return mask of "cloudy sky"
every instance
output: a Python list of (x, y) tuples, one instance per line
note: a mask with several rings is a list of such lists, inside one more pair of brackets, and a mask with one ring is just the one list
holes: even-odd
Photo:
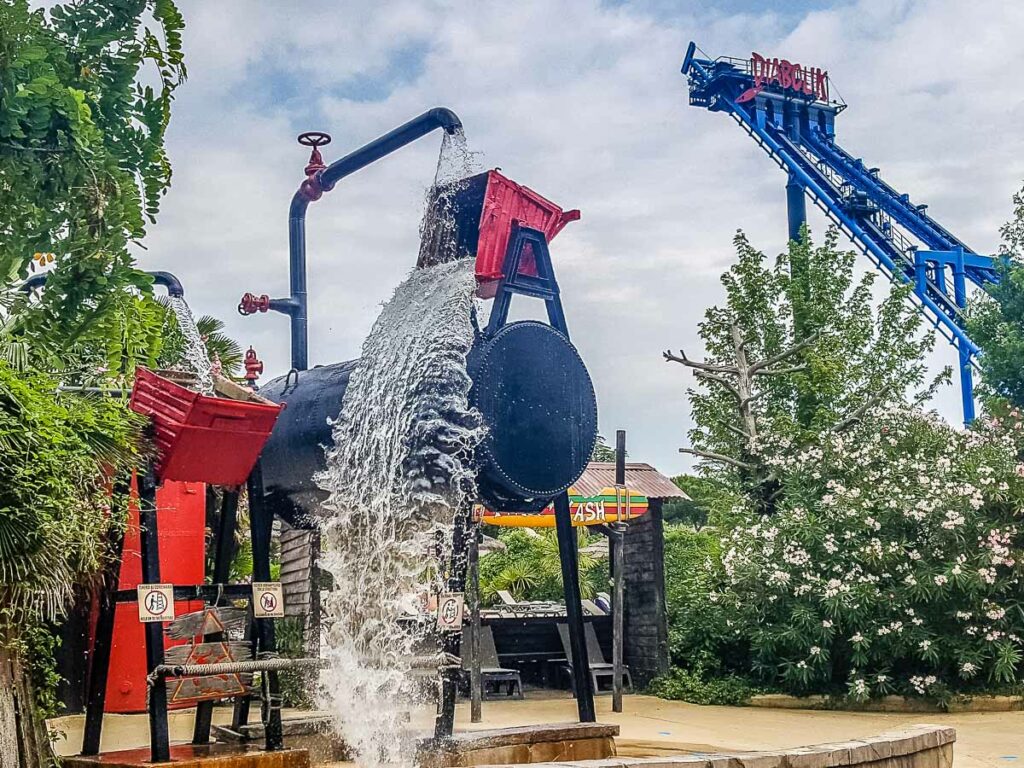
[[(850, 108), (837, 120), (838, 141), (867, 161), (979, 252), (991, 252), (1024, 174), (1024, 95), (1019, 82), (1024, 66), (1024, 3), (995, 0), (820, 2), (523, 0), (513, 2), (179, 0), (188, 25), (185, 37), (189, 78), (176, 100), (169, 139), (175, 179), (140, 261), (179, 273), (195, 312), (221, 315), (240, 342), (254, 345), (273, 376), (288, 368), (287, 319), (277, 314), (240, 318), (234, 310), (243, 291), (287, 295), (287, 207), (309, 153), (294, 141), (301, 130), (327, 130), (335, 139), (324, 154), (328, 162), (433, 106), (446, 105), (459, 114), (484, 167), (496, 167), (565, 207), (581, 209), (584, 217), (557, 237), (552, 249), (572, 334), (596, 381), (603, 434), (628, 429), (631, 456), (674, 474), (690, 464), (678, 451), (691, 424), (685, 394), (690, 375), (660, 358), (668, 346), (700, 355), (695, 324), (721, 294), (718, 279), (732, 259), (731, 237), (741, 227), (770, 255), (783, 249), (785, 238), (784, 176), (727, 117), (690, 107), (679, 65), (690, 39), (711, 55), (748, 56), (753, 50), (825, 68)], [(310, 208), (308, 226), (312, 364), (354, 358), (380, 307), (414, 264), (423, 194), (434, 173), (440, 140), (436, 133), (349, 178)], [(959, 419), (959, 394), (950, 388), (935, 403), (952, 421)], [(935, 367), (953, 363), (952, 351), (942, 346), (935, 356)]]

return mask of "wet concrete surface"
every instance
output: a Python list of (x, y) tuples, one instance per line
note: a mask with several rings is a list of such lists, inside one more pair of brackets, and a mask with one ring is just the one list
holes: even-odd
[[(701, 706), (637, 695), (624, 697), (624, 713), (612, 713), (610, 696), (596, 698), (597, 721), (620, 725), (621, 735), (616, 740), (619, 756), (652, 756), (686, 752), (721, 752), (783, 749), (867, 737), (909, 725), (925, 723), (954, 727), (959, 735), (953, 751), (955, 768), (989, 768), (996, 766), (1024, 768), (1024, 712), (897, 714)], [(468, 703), (457, 706), (457, 729), (484, 728), (572, 720), (576, 715), (575, 701), (567, 698), (528, 698), (523, 701), (483, 702), (484, 722), (470, 725)]]
[[(597, 721), (619, 725), (622, 733), (616, 741), (620, 756), (650, 756), (684, 752), (716, 752), (770, 750), (867, 737), (913, 724), (928, 723), (956, 728), (958, 737), (954, 750), (956, 768), (1024, 767), (1024, 712), (959, 713), (955, 714), (871, 713), (701, 706), (637, 695), (624, 696), (624, 713), (611, 713), (611, 697), (597, 697)], [(483, 706), (483, 723), (470, 724), (468, 702), (458, 704), (456, 720), (457, 731), (570, 721), (576, 718), (575, 700), (563, 696), (549, 697), (530, 690), (523, 701), (486, 701)], [(136, 748), (147, 745), (148, 729), (146, 716), (110, 715), (104, 719), (103, 750)], [(60, 755), (76, 754), (81, 744), (81, 717), (67, 717), (52, 722), (67, 735), (56, 744)], [(170, 714), (171, 740), (188, 741), (191, 736), (193, 714), (191, 709)], [(230, 722), (230, 708), (216, 708), (214, 722)]]

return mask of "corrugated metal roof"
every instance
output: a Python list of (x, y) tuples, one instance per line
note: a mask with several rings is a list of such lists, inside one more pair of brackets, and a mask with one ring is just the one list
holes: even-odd
[[(634, 490), (650, 498), (674, 498), (689, 499), (689, 497), (668, 478), (647, 463), (635, 462), (626, 462), (625, 484), (630, 490)], [(598, 495), (602, 489), (615, 486), (615, 462), (590, 462), (581, 477), (571, 487), (584, 496)]]

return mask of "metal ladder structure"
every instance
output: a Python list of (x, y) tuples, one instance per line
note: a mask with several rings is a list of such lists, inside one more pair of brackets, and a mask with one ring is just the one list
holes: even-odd
[(995, 258), (976, 253), (926, 213), (926, 205), (918, 205), (881, 179), (878, 168), (868, 167), (835, 142), (835, 117), (847, 107), (843, 100), (831, 97), (827, 73), (755, 54), (749, 59), (697, 57), (697, 44), (690, 42), (681, 71), (688, 79), (690, 105), (728, 114), (788, 176), (787, 195), (790, 239), (798, 239), (806, 218), (806, 198), (810, 198), (871, 262), (893, 282), (910, 284), (914, 300), (935, 328), (957, 349), (964, 421), (974, 420), (973, 371), (981, 351), (964, 330), (968, 283), (984, 290), (999, 279)]

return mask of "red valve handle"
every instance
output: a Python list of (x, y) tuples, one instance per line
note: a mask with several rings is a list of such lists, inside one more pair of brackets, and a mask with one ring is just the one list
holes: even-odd
[(302, 133), (297, 137), (298, 143), (304, 146), (317, 147), (328, 144), (333, 140), (329, 133), (318, 131), (310, 131)]
[(238, 306), (238, 313), (244, 316), (253, 314), (257, 312), (267, 312), (270, 308), (270, 297), (266, 294), (258, 296), (251, 293), (246, 293), (242, 297)]

